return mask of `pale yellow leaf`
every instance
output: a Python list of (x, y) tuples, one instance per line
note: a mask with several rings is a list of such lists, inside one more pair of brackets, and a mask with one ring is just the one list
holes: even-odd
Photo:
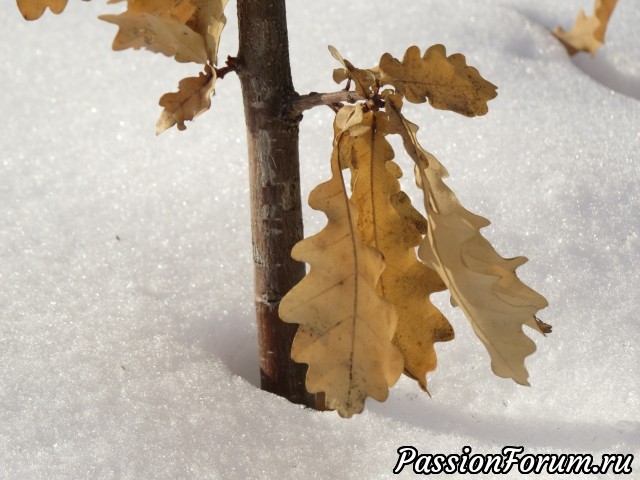
[(470, 117), (487, 113), (488, 109), (487, 102), (497, 96), (496, 86), (482, 78), (477, 69), (466, 65), (466, 58), (459, 53), (447, 57), (444, 45), (437, 44), (429, 47), (422, 57), (417, 46), (410, 47), (406, 52), (401, 62), (386, 52), (381, 58), (379, 64), (381, 83), (395, 86), (397, 93), (405, 96), (408, 101), (415, 103), (423, 103), (428, 99), (431, 106), (438, 109), (450, 110)]
[(553, 33), (563, 44), (566, 48), (569, 54), (573, 55), (580, 51), (589, 52), (593, 57), (598, 48), (604, 44), (606, 28), (618, 0), (595, 0), (594, 15), (587, 17), (583, 9), (580, 11), (573, 27), (570, 31), (566, 31), (560, 27), (556, 27)]
[(229, 0), (191, 0), (197, 9), (186, 24), (204, 38), (206, 50), (211, 63), (217, 65), (217, 56), (221, 34), (227, 20), (224, 14), (224, 9)]
[(292, 348), (292, 357), (296, 362), (309, 364), (306, 381), (306, 389), (312, 393), (324, 392), (327, 407), (338, 411), (341, 416), (348, 417), (363, 410), (366, 397), (370, 396), (379, 401), (384, 401), (388, 395), (388, 388), (396, 382), (403, 369), (402, 357), (392, 342), (397, 320), (393, 306), (376, 293), (376, 285), (385, 265), (380, 253), (362, 242), (357, 231), (357, 211), (348, 197), (339, 160), (342, 134), (338, 134), (332, 155), (332, 179), (314, 188), (308, 200), (312, 208), (323, 211), (328, 216), (328, 224), (319, 233), (296, 244), (292, 251), (293, 259), (310, 263), (310, 270), (306, 277), (282, 299), (279, 309), (280, 317), (286, 322), (300, 324)]
[[(144, 48), (171, 56), (175, 56), (177, 61), (182, 62), (210, 63), (214, 66), (217, 62), (217, 52), (221, 33), (226, 23), (226, 18), (223, 13), (228, 0), (128, 0), (127, 11), (119, 15), (102, 15), (102, 19), (119, 25), (120, 29), (114, 41), (114, 50), (121, 50), (127, 48)], [(122, 0), (111, 0), (112, 4)]]
[(456, 305), (462, 309), (474, 330), (489, 352), (494, 373), (500, 377), (511, 378), (519, 384), (528, 385), (528, 373), (524, 364), (525, 358), (536, 350), (535, 344), (523, 331), (523, 324), (544, 334), (547, 329), (537, 321), (536, 312), (547, 306), (547, 300), (520, 281), (514, 271), (527, 260), (523, 257), (503, 259), (481, 234), (479, 229), (489, 225), (489, 221), (466, 210), (443, 181), (448, 173), (435, 157), (421, 147), (416, 138), (417, 126), (406, 120), (400, 112), (400, 99), (389, 96), (387, 103), (387, 110), (392, 120), (390, 129), (401, 135), (408, 153), (416, 162), (417, 185), (423, 190), (428, 222), (428, 233), (419, 249), (418, 256), (430, 267), (436, 270), (447, 286)]
[(17, 0), (17, 6), (23, 16), (26, 20), (34, 20), (40, 18), (46, 9), (47, 7), (55, 14), (61, 13), (67, 5), (67, 0)]
[(168, 17), (149, 13), (128, 10), (118, 15), (100, 15), (100, 19), (119, 26), (119, 30), (113, 42), (113, 49), (117, 51), (129, 48), (137, 49), (144, 48), (156, 53), (161, 53), (174, 58), (179, 62), (193, 62), (203, 64), (207, 64), (207, 55), (203, 37), (184, 24), (175, 16)]
[(156, 132), (159, 134), (177, 124), (178, 130), (186, 130), (185, 121), (191, 121), (197, 116), (209, 109), (211, 105), (211, 99), (214, 89), (216, 77), (215, 72), (207, 66), (204, 73), (201, 72), (198, 77), (190, 77), (183, 79), (179, 82), (179, 88), (178, 92), (164, 94), (160, 99), (159, 103), (164, 109), (156, 125)]
[(377, 292), (396, 307), (398, 322), (394, 342), (404, 356), (404, 370), (426, 390), (426, 374), (436, 368), (436, 356), (434, 342), (453, 340), (453, 329), (447, 320), (428, 298), (430, 294), (446, 288), (436, 272), (418, 261), (415, 250), (427, 229), (427, 222), (413, 207), (408, 196), (401, 191), (398, 179), (402, 174), (399, 166), (393, 162), (394, 152), (385, 137), (388, 132), (388, 115), (384, 112), (368, 112), (361, 116), (360, 122), (366, 129), (350, 125), (349, 136), (343, 141), (351, 159), (347, 162), (352, 172), (352, 200), (358, 208), (358, 230), (363, 241), (383, 254), (386, 266), (377, 285)]
[[(127, 0), (127, 10), (131, 12), (146, 13), (168, 18), (173, 17), (177, 18), (182, 23), (186, 23), (196, 10), (196, 6), (192, 2), (194, 0)], [(118, 2), (123, 0), (114, 0)]]
[[(336, 139), (345, 140), (342, 134), (348, 132), (350, 136), (357, 136), (364, 133), (370, 129), (370, 125), (364, 122), (364, 116), (363, 107), (360, 103), (355, 105), (345, 105), (337, 112), (334, 124), (334, 136)], [(345, 148), (341, 148), (339, 152), (349, 150)]]

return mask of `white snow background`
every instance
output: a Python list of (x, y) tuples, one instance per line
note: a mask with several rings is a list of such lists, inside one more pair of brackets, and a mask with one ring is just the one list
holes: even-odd
[[(486, 352), (459, 310), (449, 308), (446, 294), (436, 298), (455, 326), (457, 339), (437, 346), (439, 368), (429, 376), (431, 399), (406, 377), (399, 381), (384, 404), (368, 400), (365, 413), (346, 421), (334, 413), (307, 410), (259, 390), (253, 302), (245, 134), (238, 79), (232, 74), (218, 82), (212, 108), (183, 131), (154, 136), (160, 96), (200, 69), (143, 51), (111, 52), (110, 45), (117, 28), (96, 19), (97, 14), (118, 12), (121, 6), (72, 1), (62, 15), (47, 13), (38, 22), (24, 22), (13, 1), (4, 2), (0, 24), (0, 421), (0, 479), (388, 479), (401, 445), (413, 445), (422, 453), (459, 453), (466, 444), (476, 453), (497, 453), (505, 445), (523, 445), (526, 453), (639, 453), (640, 447), (640, 213), (640, 8), (636, 0), (621, 0), (612, 18), (606, 44), (594, 60), (583, 54), (572, 60), (548, 31), (558, 24), (570, 28), (580, 7), (592, 12), (592, 0), (511, 0), (341, 1), (288, 1), (291, 54), (294, 82), (299, 92), (336, 90), (330, 75), (337, 65), (326, 50), (329, 43), (358, 66), (373, 66), (385, 50), (400, 58), (409, 45), (445, 44), (449, 53), (459, 52), (500, 90), (487, 116), (471, 119), (421, 105), (407, 107), (407, 116), (421, 126), (420, 140), (450, 171), (449, 183), (466, 207), (494, 222), (484, 232), (503, 256), (527, 255), (531, 261), (517, 271), (522, 279), (548, 298), (551, 306), (539, 313), (555, 330), (546, 338), (531, 332), (539, 350), (527, 360), (531, 389), (493, 376)], [(306, 113), (301, 136), (303, 196), (329, 176), (332, 113), (327, 107)], [(238, 51), (234, 1), (228, 4), (220, 58)], [(319, 230), (326, 220), (306, 207), (307, 234)], [(411, 177), (410, 161), (397, 150), (398, 160)], [(639, 478), (640, 462), (636, 456), (632, 478)], [(535, 478), (511, 473), (505, 479)], [(400, 477), (415, 475), (407, 468)]]

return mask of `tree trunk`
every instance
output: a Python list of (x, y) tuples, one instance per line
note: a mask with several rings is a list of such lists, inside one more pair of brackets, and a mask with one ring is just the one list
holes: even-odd
[(261, 385), (262, 389), (284, 397), (293, 402), (314, 407), (314, 396), (307, 393), (305, 386), (306, 365), (296, 364), (290, 359), (290, 348), (298, 326), (282, 322), (278, 315), (278, 307), (281, 299), (305, 274), (304, 264), (294, 261), (290, 255), (291, 249), (303, 236), (300, 190), (298, 136), (299, 119), (291, 119), (291, 102), (295, 95), (290, 70), (285, 4), (285, 0), (238, 0), (239, 40), (237, 71), (241, 82), (247, 131), (250, 174), (251, 215), (256, 305), (260, 359)]

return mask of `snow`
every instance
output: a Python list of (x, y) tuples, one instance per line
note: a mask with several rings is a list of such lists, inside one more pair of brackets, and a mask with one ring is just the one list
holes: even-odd
[[(489, 3), (459, 0), (387, 3), (358, 1), (288, 2), (293, 78), (299, 92), (335, 90), (330, 73), (337, 66), (325, 48), (329, 42), (356, 65), (372, 66), (385, 50), (399, 57), (409, 45), (445, 44), (449, 53), (460, 52), (500, 89), (486, 117), (472, 119), (415, 105), (407, 116), (421, 126), (420, 139), (450, 171), (449, 183), (466, 207), (494, 221), (484, 232), (504, 256), (526, 255), (532, 260), (519, 270), (520, 278), (545, 295), (551, 304), (540, 316), (555, 327), (552, 336), (536, 338), (539, 351), (527, 360), (532, 388), (525, 388), (491, 375), (487, 354), (459, 311), (450, 308), (445, 294), (436, 299), (456, 328), (456, 341), (437, 345), (439, 369), (429, 377), (432, 399), (407, 378), (399, 381), (384, 404), (369, 400), (364, 414), (349, 420), (301, 408), (258, 389), (256, 333), (253, 316), (246, 155), (239, 83), (232, 75), (219, 82), (212, 110), (188, 125), (188, 131), (154, 135), (158, 98), (199, 69), (144, 52), (112, 52), (109, 48), (115, 29), (94, 17), (118, 8), (99, 2), (72, 2), (60, 17), (48, 13), (36, 23), (25, 23), (11, 1), (0, 19), (1, 108), (4, 116), (0, 146), (0, 377), (0, 478), (249, 479), (390, 479), (400, 445), (413, 445), (422, 453), (459, 453), (466, 444), (476, 453), (497, 453), (505, 445), (524, 445), (526, 453), (634, 453), (634, 472), (640, 468), (640, 327), (638, 323), (640, 268), (640, 9), (635, 2), (622, 0), (612, 18), (606, 44), (593, 61), (583, 54), (572, 61), (548, 30), (558, 24), (570, 27), (579, 8), (592, 9), (591, 0), (499, 0)], [(306, 113), (301, 136), (303, 195), (328, 176), (331, 123), (329, 108)], [(230, 2), (220, 56), (237, 52), (235, 2)], [(318, 231), (325, 219), (306, 208), (307, 232)], [(407, 172), (409, 161), (398, 157)]]

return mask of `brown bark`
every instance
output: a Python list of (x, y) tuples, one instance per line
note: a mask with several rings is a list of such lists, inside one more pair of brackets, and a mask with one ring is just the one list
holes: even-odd
[(299, 174), (298, 125), (301, 118), (293, 118), (289, 113), (292, 109), (291, 101), (296, 96), (291, 77), (288, 48), (285, 0), (238, 0), (239, 50), (236, 67), (241, 82), (247, 131), (250, 175), (251, 214), (256, 304), (260, 357), (261, 388), (298, 403), (314, 407), (314, 396), (307, 393), (304, 384), (307, 367), (290, 360), (290, 348), (297, 326), (282, 322), (277, 314), (281, 298), (306, 274), (304, 264), (294, 261), (290, 255), (291, 248), (303, 237)]

